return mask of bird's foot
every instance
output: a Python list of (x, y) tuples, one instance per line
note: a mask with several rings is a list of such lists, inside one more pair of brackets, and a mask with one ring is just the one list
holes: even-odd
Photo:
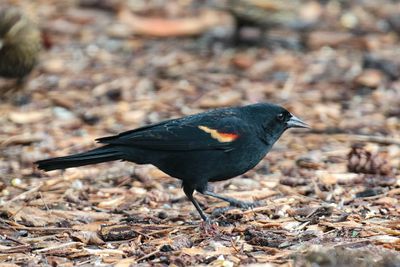
[(202, 221), (200, 224), (200, 229), (203, 235), (207, 237), (212, 236), (214, 236), (219, 233), (218, 223), (214, 223), (209, 219), (205, 220), (207, 221)]
[(233, 200), (229, 201), (230, 206), (237, 207), (243, 209), (249, 209), (254, 208), (258, 206), (260, 206), (261, 203), (257, 201), (253, 202), (248, 202), (236, 200), (231, 199)]
[(232, 201), (229, 201), (229, 206), (222, 207), (214, 209), (212, 213), (212, 217), (218, 217), (222, 215), (228, 211), (233, 209), (238, 208), (246, 210), (247, 209), (251, 209), (256, 207), (261, 206), (262, 203), (258, 201), (252, 202), (247, 202), (236, 200)]

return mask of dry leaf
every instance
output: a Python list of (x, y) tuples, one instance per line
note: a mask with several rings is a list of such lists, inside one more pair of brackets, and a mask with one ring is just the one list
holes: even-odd
[(113, 209), (116, 208), (123, 203), (124, 203), (125, 199), (125, 196), (119, 196), (121, 197), (116, 197), (116, 198), (105, 201), (100, 202), (98, 205), (99, 208), (109, 209)]
[(40, 111), (20, 112), (11, 112), (8, 117), (13, 122), (19, 124), (36, 123), (44, 120), (48, 115), (47, 109), (46, 111)]
[(73, 232), (71, 235), (71, 239), (79, 241), (85, 244), (92, 245), (103, 245), (105, 242), (101, 239), (100, 238), (96, 232), (86, 231), (81, 231), (77, 232)]
[(202, 12), (198, 17), (192, 18), (169, 19), (167, 18), (152, 18), (136, 15), (126, 9), (121, 9), (118, 14), (119, 20), (133, 28), (132, 29), (133, 33), (158, 37), (168, 37), (197, 35), (202, 33), (209, 28), (216, 25), (221, 22), (221, 17), (220, 13), (210, 10)]

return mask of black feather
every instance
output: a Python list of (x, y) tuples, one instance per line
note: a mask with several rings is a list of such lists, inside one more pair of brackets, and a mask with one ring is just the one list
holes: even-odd
[(122, 159), (123, 153), (117, 150), (112, 146), (104, 146), (99, 148), (98, 148), (85, 152), (67, 156), (62, 157), (58, 157), (44, 160), (37, 161), (36, 164), (38, 164), (38, 168), (47, 171), (59, 169), (64, 169), (72, 167), (77, 167), (87, 165)]

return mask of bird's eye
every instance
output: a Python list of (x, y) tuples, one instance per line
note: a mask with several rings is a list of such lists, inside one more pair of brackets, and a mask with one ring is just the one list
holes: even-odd
[(283, 113), (281, 113), (277, 115), (277, 120), (279, 121), (283, 121), (285, 117)]

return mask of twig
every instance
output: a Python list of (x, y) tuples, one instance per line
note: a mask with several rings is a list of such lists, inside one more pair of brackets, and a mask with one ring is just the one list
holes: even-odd
[(28, 245), (19, 245), (21, 246), (17, 246), (8, 248), (2, 248), (2, 250), (0, 250), (0, 254), (4, 254), (19, 253), (25, 253), (31, 251), (31, 247)]
[(51, 211), (48, 206), (43, 197), (42, 193), (40, 191), (39, 193), (40, 197), (45, 207), (47, 212), (51, 213)]
[(10, 200), (5, 203), (4, 206), (6, 206), (13, 202), (22, 198), (24, 198), (34, 193), (39, 190), (40, 190), (40, 189), (43, 185), (44, 184), (40, 184), (40, 185), (33, 188), (16, 196)]
[(22, 226), (16, 222), (12, 220), (0, 218), (0, 223), (1, 221), (0, 228), (1, 229), (5, 229), (4, 226), (4, 225), (8, 225), (8, 226), (13, 228), (15, 230), (14, 226), (15, 227), (18, 226)]
[(373, 196), (364, 197), (354, 198), (349, 200), (349, 203), (356, 200), (357, 199), (368, 200), (372, 200), (377, 199), (388, 196), (392, 196), (398, 194), (400, 194), (400, 189), (396, 189), (398, 188), (385, 192), (383, 192)]
[(76, 266), (81, 266), (89, 263), (94, 259), (90, 259), (88, 260), (87, 260), (77, 263)]
[(52, 232), (69, 231), (79, 231), (79, 230), (71, 228), (61, 227), (56, 227), (52, 228), (46, 227), (35, 227), (17, 226), (13, 226), (13, 229), (20, 230), (34, 231), (43, 232)]
[(84, 247), (83, 250), (87, 252), (92, 255), (111, 254), (121, 255), (125, 255), (125, 252), (123, 250), (117, 249), (93, 249)]
[(236, 248), (236, 245), (232, 238), (230, 239), (231, 247), (237, 252), (235, 253), (240, 253), (241, 251)]
[(43, 139), (43, 137), (35, 135), (29, 134), (20, 134), (22, 135), (18, 135), (10, 137), (0, 137), (0, 147), (4, 147), (14, 145), (21, 145), (19, 144), (25, 145), (33, 143), (42, 141)]
[(138, 237), (142, 237), (142, 235), (139, 235), (137, 236), (129, 239), (123, 240), (107, 241), (107, 244), (119, 244), (123, 243), (124, 244), (128, 244), (132, 241), (136, 240)]
[(158, 247), (157, 250), (154, 251), (148, 254), (147, 254), (140, 258), (135, 261), (138, 262), (139, 262), (152, 256), (155, 255), (160, 252), (160, 247)]
[[(300, 220), (301, 224), (295, 229), (298, 230), (302, 230), (311, 223), (311, 220), (307, 221), (303, 221), (302, 223)], [(297, 219), (295, 218), (295, 220), (299, 220)]]
[(17, 210), (12, 214), (9, 216), (10, 219), (13, 218), (21, 211), (27, 206), (27, 203), (25, 203), (19, 207), (18, 210)]
[(167, 234), (172, 234), (176, 232), (181, 231), (181, 229), (174, 228), (176, 229), (171, 230), (172, 226), (171, 228), (163, 229), (154, 231), (148, 234), (149, 236), (153, 236), (159, 234), (164, 234), (169, 233)]
[(373, 142), (381, 144), (389, 145), (393, 144), (398, 145), (400, 146), (400, 139), (382, 136), (378, 136), (362, 135), (351, 135), (349, 136), (357, 141), (372, 142)]
[(138, 235), (141, 235), (149, 239), (151, 239), (151, 236), (148, 235), (144, 233), (137, 230), (132, 229), (130, 230), (134, 232)]
[(400, 146), (400, 139), (398, 138), (389, 137), (383, 136), (368, 135), (352, 134), (348, 134), (341, 132), (334, 132), (330, 133), (329, 131), (313, 131), (310, 133), (320, 134), (324, 134), (331, 135), (338, 138), (342, 138), (349, 139), (353, 141), (364, 142), (370, 142), (377, 143), (385, 145), (392, 145), (392, 144)]
[(78, 245), (79, 245), (83, 244), (79, 242), (67, 242), (69, 243), (65, 243), (49, 247), (44, 248), (42, 249), (34, 250), (35, 253), (41, 253), (50, 251), (60, 249), (71, 247), (74, 247)]
[(25, 243), (21, 241), (18, 241), (20, 240), (14, 238), (7, 235), (0, 235), (0, 237), (3, 237), (4, 239), (9, 240), (21, 245), (25, 246), (29, 246), (30, 245)]

